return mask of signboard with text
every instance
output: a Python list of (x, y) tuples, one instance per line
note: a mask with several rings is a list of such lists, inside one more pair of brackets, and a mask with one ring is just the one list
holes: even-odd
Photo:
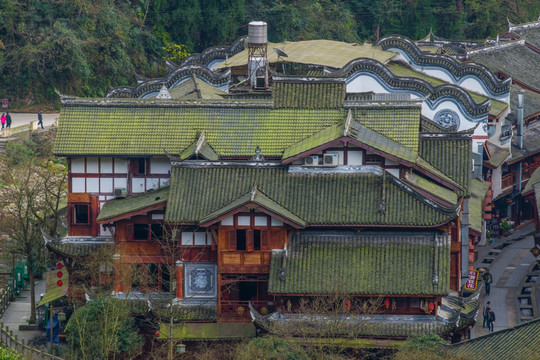
[(468, 279), (466, 283), (465, 284), (465, 289), (473, 291), (477, 289), (478, 279), (478, 271), (476, 270), (469, 270), (468, 273)]
[(7, 99), (3, 99), (2, 102), (2, 108), (8, 108), (9, 102), (9, 100)]

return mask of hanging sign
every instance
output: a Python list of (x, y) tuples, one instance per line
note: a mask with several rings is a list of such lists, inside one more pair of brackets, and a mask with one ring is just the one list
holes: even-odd
[(478, 277), (478, 271), (476, 270), (469, 270), (468, 273), (468, 279), (466, 283), (465, 284), (465, 289), (474, 291), (475, 290), (477, 289)]

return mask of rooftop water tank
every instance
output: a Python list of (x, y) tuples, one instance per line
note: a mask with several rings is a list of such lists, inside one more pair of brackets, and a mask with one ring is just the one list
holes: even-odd
[(253, 21), (249, 23), (248, 36), (248, 42), (252, 44), (263, 44), (267, 43), (267, 23), (262, 21)]

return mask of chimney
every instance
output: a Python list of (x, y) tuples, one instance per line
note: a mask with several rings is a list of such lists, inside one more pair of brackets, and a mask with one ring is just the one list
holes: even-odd
[(523, 149), (523, 128), (524, 108), (523, 110), (524, 102), (524, 92), (522, 89), (518, 94), (518, 103), (517, 124), (517, 135), (518, 147), (519, 149)]
[(257, 89), (268, 89), (268, 68), (267, 45), (267, 23), (260, 21), (253, 21), (249, 23), (248, 30), (248, 77), (250, 80), (251, 87)]

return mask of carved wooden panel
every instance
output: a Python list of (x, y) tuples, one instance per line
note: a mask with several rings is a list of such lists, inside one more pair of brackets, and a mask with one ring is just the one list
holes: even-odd
[(244, 256), (244, 260), (243, 264), (246, 265), (257, 265), (261, 264), (261, 253), (259, 252), (255, 252), (257, 253), (245, 253)]
[(239, 253), (223, 253), (222, 256), (222, 260), (223, 264), (229, 264), (240, 265), (241, 263), (241, 254)]
[(90, 203), (90, 193), (68, 193), (68, 201), (69, 203), (74, 202)]

